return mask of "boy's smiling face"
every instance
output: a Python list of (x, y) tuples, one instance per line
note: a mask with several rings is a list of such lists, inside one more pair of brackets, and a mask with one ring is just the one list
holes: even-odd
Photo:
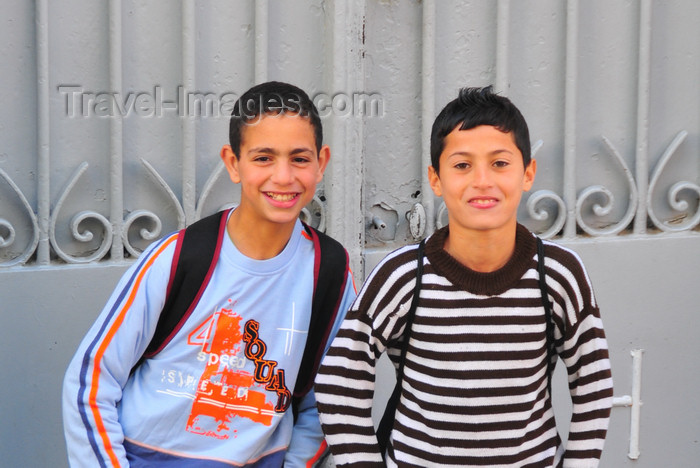
[(330, 157), (330, 149), (325, 145), (317, 152), (313, 127), (308, 119), (292, 113), (268, 114), (254, 120), (255, 124), (243, 126), (240, 153), (238, 159), (228, 145), (223, 148), (221, 155), (232, 181), (241, 184), (241, 203), (237, 209), (246, 221), (261, 227), (260, 223), (293, 224), (302, 210), (313, 198), (317, 183), (322, 180), (323, 174)]
[(518, 206), (523, 192), (531, 189), (534, 179), (537, 165), (533, 159), (525, 169), (521, 152), (516, 145), (512, 133), (505, 133), (492, 126), (484, 125), (467, 130), (460, 130), (458, 126), (444, 139), (444, 148), (440, 156), (439, 175), (433, 167), (429, 167), (429, 177), (432, 188), (436, 195), (442, 197), (447, 207), (451, 234), (458, 231), (476, 233), (477, 231), (497, 233), (501, 230), (515, 230)]

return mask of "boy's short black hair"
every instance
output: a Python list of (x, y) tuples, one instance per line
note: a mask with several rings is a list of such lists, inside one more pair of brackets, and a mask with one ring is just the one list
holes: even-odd
[(430, 150), (431, 154), (431, 163), (436, 172), (439, 173), (439, 159), (444, 147), (444, 141), (447, 135), (453, 131), (461, 123), (460, 130), (467, 130), (482, 125), (488, 125), (493, 126), (505, 133), (512, 133), (516, 145), (522, 154), (524, 167), (529, 165), (531, 158), (531, 152), (529, 132), (527, 124), (523, 116), (516, 106), (507, 98), (494, 93), (491, 86), (480, 88), (462, 88), (457, 98), (447, 104), (436, 118), (432, 126)]
[(306, 92), (295, 86), (287, 83), (276, 81), (270, 81), (255, 86), (246, 91), (235, 103), (232, 112), (229, 127), (229, 141), (234, 154), (240, 159), (240, 148), (242, 136), (242, 129), (244, 125), (253, 125), (266, 114), (278, 115), (287, 112), (295, 114), (308, 119), (313, 127), (317, 152), (321, 149), (323, 134), (322, 125), (317, 108)]

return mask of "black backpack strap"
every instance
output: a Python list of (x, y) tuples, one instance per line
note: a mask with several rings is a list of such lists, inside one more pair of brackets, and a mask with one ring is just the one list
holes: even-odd
[(298, 403), (311, 389), (332, 329), (336, 319), (345, 290), (349, 272), (349, 260), (347, 252), (341, 244), (329, 236), (305, 224), (304, 228), (313, 241), (315, 250), (314, 263), (314, 283), (312, 308), (306, 344), (293, 395), (293, 408), (296, 417)]
[(400, 397), (404, 372), (404, 368), (411, 330), (415, 315), (422, 284), (424, 247), (425, 239), (418, 245), (416, 281), (410, 308), (406, 316), (406, 322), (403, 333), (403, 338), (395, 387), (387, 403), (384, 413), (377, 430), (377, 436), (382, 456), (384, 458), (388, 444), (389, 436), (393, 428), (396, 410)]
[(541, 299), (545, 312), (547, 351), (547, 364), (548, 386), (551, 394), (551, 379), (554, 368), (552, 364), (552, 357), (556, 353), (553, 316), (552, 308), (553, 304), (549, 301), (548, 294), (548, 288), (546, 282), (546, 274), (544, 262), (545, 257), (544, 244), (541, 238), (537, 237), (537, 250), (538, 262), (537, 267), (539, 276), (538, 281), (541, 294)]
[(173, 259), (170, 278), (166, 295), (166, 300), (158, 321), (154, 335), (141, 360), (151, 357), (161, 351), (183, 325), (197, 304), (211, 277), (218, 258), (226, 228), (229, 210), (224, 210), (204, 218), (181, 230)]

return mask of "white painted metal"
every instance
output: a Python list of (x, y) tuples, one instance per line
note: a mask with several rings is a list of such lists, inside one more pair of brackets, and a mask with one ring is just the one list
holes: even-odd
[[(185, 215), (186, 224), (190, 224), (195, 221), (196, 193), (196, 151), (195, 118), (188, 115), (182, 119), (183, 146), (182, 165), (182, 203)], [(196, 12), (194, 0), (182, 0), (182, 72), (184, 89), (192, 91), (198, 90), (195, 73), (196, 53), (195, 46), (196, 24)]]
[(497, 20), (496, 55), (496, 67), (495, 90), (504, 96), (508, 96), (509, 72), (509, 56), (510, 46), (509, 42), (510, 18), (510, 0), (498, 0)]
[[(330, 125), (323, 123), (330, 136), (332, 158), (325, 176), (324, 191), (327, 202), (327, 231), (345, 245), (349, 253), (352, 270), (357, 273), (363, 271), (362, 260), (366, 222), (362, 204), (362, 191), (365, 151), (363, 115), (340, 115), (332, 113)], [(364, 90), (364, 56), (365, 10), (364, 1), (339, 1), (330, 4), (329, 19), (332, 31), (330, 57), (330, 89), (335, 92), (347, 95)]]
[[(123, 144), (124, 138), (124, 131), (123, 118), (119, 112), (110, 119), (110, 156), (109, 161), (110, 187), (110, 220), (112, 233), (111, 256), (118, 261), (124, 258), (122, 239), (123, 219), (122, 215), (124, 208), (123, 198), (124, 190), (124, 178), (123, 174), (124, 152)], [(123, 71), (122, 54), (123, 35), (122, 16), (122, 0), (109, 0), (109, 69), (110, 91), (123, 95), (123, 86), (122, 75)]]
[(640, 451), (639, 445), (640, 439), (641, 405), (642, 407), (641, 394), (642, 356), (644, 351), (640, 349), (635, 349), (630, 352), (633, 358), (632, 379), (632, 395), (627, 395), (613, 398), (613, 407), (631, 407), (630, 426), (630, 437), (628, 457), (634, 460), (639, 459)]
[(628, 455), (630, 459), (637, 460), (640, 455), (640, 447), (639, 445), (640, 439), (641, 409), (642, 403), (641, 396), (642, 380), (641, 382), (642, 372), (642, 358), (643, 350), (636, 349), (631, 352), (633, 359), (633, 380), (632, 405), (630, 423), (630, 446)]
[(421, 180), (421, 196), (426, 215), (425, 231), (421, 236), (434, 233), (436, 223), (435, 216), (435, 197), (428, 178), (427, 169), (431, 164), (430, 147), (430, 140), (432, 121), (436, 115), (435, 108), (435, 64), (436, 42), (436, 21), (435, 10), (436, 6), (434, 0), (427, 0), (423, 2), (422, 35), (422, 53), (421, 74), (422, 78), (421, 107), (421, 145), (422, 149)]
[(49, 76), (49, 67), (48, 0), (36, 0), (36, 38), (37, 76), (37, 93), (38, 107), (37, 112), (38, 140), (38, 169), (39, 181), (37, 188), (38, 201), (37, 206), (38, 226), (39, 230), (38, 237), (37, 264), (42, 265), (49, 265), (49, 239), (48, 234), (50, 211), (50, 134), (49, 107), (49, 89), (50, 85)]
[(634, 226), (634, 233), (646, 233), (647, 206), (648, 183), (649, 131), (650, 77), (651, 55), (651, 0), (642, 0), (640, 4), (641, 8), (639, 26), (639, 55), (637, 95), (638, 99), (637, 116), (637, 132), (636, 177), (640, 196)]
[(579, 44), (578, 40), (579, 4), (578, 0), (567, 0), (566, 31), (566, 74), (565, 79), (564, 152), (563, 197), (567, 210), (566, 223), (564, 227), (564, 238), (570, 238), (575, 237), (576, 229), (575, 219), (576, 187), (576, 162), (577, 148), (576, 144), (577, 134), (577, 108), (578, 102), (577, 98), (578, 72), (578, 50)]
[(256, 83), (261, 83), (267, 81), (268, 71), (268, 0), (255, 0), (255, 24), (254, 28), (255, 40), (255, 55), (254, 74)]

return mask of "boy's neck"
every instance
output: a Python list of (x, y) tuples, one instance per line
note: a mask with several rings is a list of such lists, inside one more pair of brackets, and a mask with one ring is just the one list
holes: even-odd
[(498, 232), (492, 231), (462, 231), (450, 229), (443, 248), (454, 258), (465, 266), (472, 270), (483, 273), (493, 272), (503, 267), (511, 258), (515, 250), (516, 226), (511, 229), (499, 230)]
[(227, 224), (227, 232), (230, 238), (238, 250), (245, 256), (255, 260), (266, 260), (275, 257), (284, 249), (292, 235), (295, 223), (285, 224), (274, 224), (246, 222), (241, 215), (241, 210), (235, 209), (231, 215)]

